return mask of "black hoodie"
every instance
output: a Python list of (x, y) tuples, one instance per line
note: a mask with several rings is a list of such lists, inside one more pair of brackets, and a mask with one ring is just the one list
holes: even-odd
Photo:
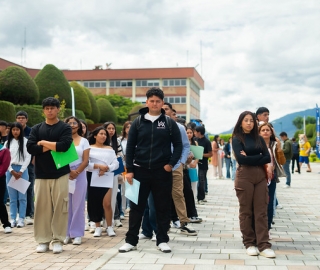
[[(134, 120), (129, 131), (126, 152), (126, 165), (128, 173), (133, 172), (133, 168), (134, 164), (149, 169), (157, 169), (162, 167), (167, 164), (171, 165), (172, 167), (176, 165), (181, 156), (182, 150), (182, 141), (180, 131), (175, 121), (170, 118), (166, 119), (165, 111), (161, 108), (161, 114), (159, 118), (152, 123), (150, 120), (145, 119), (145, 115), (150, 110), (146, 107), (139, 110), (141, 117)], [(171, 131), (167, 125), (167, 121), (171, 121)], [(173, 147), (173, 153), (171, 147), (171, 143)]]

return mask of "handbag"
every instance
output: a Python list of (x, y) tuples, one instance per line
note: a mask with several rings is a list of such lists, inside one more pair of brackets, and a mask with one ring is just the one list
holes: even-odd
[(276, 152), (276, 158), (277, 162), (281, 165), (284, 165), (286, 163), (286, 159), (284, 155), (284, 153), (281, 149), (280, 151), (278, 150), (274, 151)]
[(276, 171), (277, 177), (287, 177), (287, 176), (283, 168), (281, 167), (283, 166), (276, 166)]
[(197, 169), (195, 168), (188, 168), (188, 171), (190, 179), (191, 182), (195, 182), (198, 181)]

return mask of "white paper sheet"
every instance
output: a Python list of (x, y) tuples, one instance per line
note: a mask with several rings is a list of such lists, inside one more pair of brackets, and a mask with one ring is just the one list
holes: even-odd
[(76, 179), (72, 180), (69, 179), (69, 193), (74, 194), (75, 189), (76, 185), (76, 181), (78, 181)]
[(126, 180), (125, 185), (125, 197), (126, 197), (131, 201), (137, 205), (138, 204), (139, 194), (140, 186), (140, 182), (135, 179), (133, 179), (133, 183), (131, 186)]
[(30, 184), (30, 182), (22, 178), (19, 178), (17, 181), (13, 175), (8, 183), (8, 186), (24, 194), (25, 194)]
[(104, 175), (100, 176), (98, 171), (93, 171), (92, 173), (91, 182), (91, 186), (94, 187), (100, 187), (109, 188), (113, 188), (114, 174), (113, 172), (106, 172)]

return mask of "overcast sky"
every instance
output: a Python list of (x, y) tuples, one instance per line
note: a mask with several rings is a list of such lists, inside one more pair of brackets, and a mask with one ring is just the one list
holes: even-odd
[[(271, 114), (271, 121), (288, 113), (315, 107), (316, 101), (320, 106), (320, 0), (196, 0), (125, 0), (121, 1), (47, 0), (40, 1), (28, 0), (0, 0), (0, 57), (33, 68), (41, 68), (50, 62), (59, 68), (80, 69), (91, 69), (96, 65), (112, 63), (111, 68), (177, 67), (194, 66), (202, 76), (205, 82), (205, 90), (201, 92), (201, 118), (210, 132), (215, 134), (232, 128), (241, 112), (245, 110), (255, 111), (260, 106), (269, 107)], [(27, 33), (25, 57), (21, 58), (25, 28)]]

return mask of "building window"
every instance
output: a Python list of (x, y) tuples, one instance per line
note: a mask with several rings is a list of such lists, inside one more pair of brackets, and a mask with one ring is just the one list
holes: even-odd
[(86, 81), (82, 83), (84, 87), (91, 88), (105, 88), (106, 86), (106, 82), (104, 81)]
[(186, 103), (186, 97), (181, 97), (181, 103), (184, 104)]
[(164, 102), (168, 102), (172, 104), (185, 104), (186, 102), (186, 97), (184, 96), (175, 96), (171, 97), (166, 97), (164, 98)]
[(186, 79), (176, 79), (166, 80), (167, 79), (163, 80), (163, 86), (186, 86)]
[(141, 86), (144, 87), (150, 87), (159, 86), (159, 80), (137, 80), (136, 82), (136, 86), (141, 87)]
[(114, 81), (110, 81), (110, 87), (117, 87), (121, 88), (128, 87), (132, 87), (132, 83), (131, 79), (130, 81), (124, 81), (116, 80), (112, 80)]

